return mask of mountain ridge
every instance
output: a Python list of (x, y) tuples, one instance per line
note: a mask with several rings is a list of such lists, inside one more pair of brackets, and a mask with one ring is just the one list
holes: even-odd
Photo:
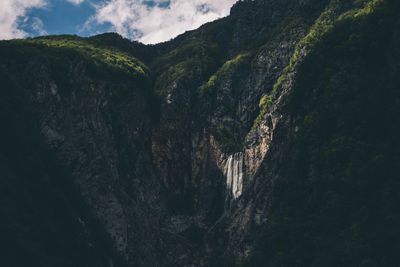
[[(396, 13), (400, 4), (389, 0), (360, 1), (266, 0), (262, 1), (240, 1), (232, 7), (231, 15), (184, 34), (169, 42), (148, 46), (127, 40), (115, 34), (104, 34), (88, 38), (73, 36), (54, 36), (0, 42), (0, 75), (2, 81), (1, 122), (4, 126), (1, 141), (1, 159), (4, 188), (1, 210), (8, 219), (1, 228), (10, 230), (6, 236), (10, 253), (4, 260), (6, 266), (20, 266), (29, 261), (44, 266), (396, 266), (395, 251), (399, 249), (395, 227), (398, 218), (395, 190), (399, 185), (395, 178), (398, 173), (397, 123), (388, 118), (398, 114), (398, 53), (395, 46), (399, 44)], [(386, 206), (385, 212), (377, 212), (375, 202)], [(384, 224), (373, 219), (374, 215), (385, 219)], [(19, 252), (26, 257), (17, 260), (13, 257)], [(28, 234), (30, 228), (40, 232), (36, 235)], [(19, 209), (30, 216), (20, 218)], [(50, 227), (51, 232), (40, 226), (42, 222)], [(41, 201), (40, 194), (47, 196), (48, 202)], [(385, 249), (377, 249), (384, 241)]]

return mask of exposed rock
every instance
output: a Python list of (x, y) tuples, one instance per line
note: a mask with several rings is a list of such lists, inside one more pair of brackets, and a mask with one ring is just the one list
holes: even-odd
[[(66, 184), (77, 188), (79, 200), (73, 201), (74, 196), (66, 194), (66, 203), (80, 203), (71, 205), (77, 214), (65, 212), (71, 221), (73, 236), (81, 236), (86, 248), (94, 253), (104, 253), (99, 266), (215, 266), (257, 265), (265, 259), (263, 245), (276, 239), (294, 249), (284, 252), (298, 256), (302, 248), (292, 245), (301, 240), (312, 239), (308, 245), (319, 244), (321, 237), (309, 230), (310, 237), (296, 237), (305, 219), (299, 216), (308, 212), (322, 221), (320, 214), (332, 214), (330, 203), (339, 203), (344, 195), (331, 193), (347, 186), (334, 183), (335, 188), (325, 188), (325, 181), (313, 183), (323, 177), (328, 181), (355, 177), (361, 165), (338, 165), (324, 171), (330, 159), (336, 157), (336, 146), (355, 147), (361, 151), (378, 151), (371, 161), (370, 166), (385, 166), (387, 153), (378, 153), (381, 146), (374, 141), (363, 144), (339, 131), (341, 125), (351, 125), (346, 119), (334, 120), (334, 114), (352, 118), (352, 114), (341, 113), (341, 104), (354, 98), (341, 89), (368, 87), (361, 82), (346, 86), (347, 72), (359, 81), (364, 69), (353, 70), (348, 58), (338, 57), (341, 61), (327, 67), (315, 86), (303, 65), (309, 61), (321, 62), (320, 55), (326, 55), (324, 39), (338, 25), (352, 25), (351, 29), (364, 26), (365, 21), (347, 22), (348, 18), (362, 19), (375, 11), (374, 7), (360, 13), (364, 2), (296, 0), (238, 1), (232, 9), (231, 16), (208, 24), (166, 43), (153, 46), (143, 46), (112, 35), (104, 35), (86, 39), (75, 37), (50, 37), (21, 41), (21, 43), (2, 42), (0, 48), (1, 58), (0, 73), (5, 85), (3, 106), (7, 112), (17, 114), (9, 120), (4, 114), (1, 118), (12, 133), (5, 136), (14, 142), (31, 143), (18, 154), (4, 142), (5, 152), (0, 155), (0, 168), (10, 177), (13, 172), (22, 182), (18, 183), (27, 192), (33, 181), (25, 182), (28, 173), (19, 173), (20, 161), (27, 161), (27, 166), (50, 164), (35, 172), (44, 177), (39, 183), (46, 185), (50, 175), (62, 173)], [(325, 266), (326, 260), (318, 258), (296, 262), (296, 258), (274, 264), (273, 259), (281, 260), (279, 252), (267, 263), (273, 266)], [(318, 129), (306, 128), (330, 118), (337, 124), (329, 128), (337, 137)], [(350, 31), (348, 38), (332, 48), (339, 55), (345, 54), (341, 49), (361, 36)], [(367, 96), (361, 91), (355, 91), (368, 100), (355, 102), (363, 107), (380, 98), (373, 93)], [(107, 62), (105, 56), (87, 52), (117, 53), (122, 62)], [(288, 241), (277, 231), (272, 231), (276, 225), (285, 225), (290, 231)], [(282, 202), (273, 202), (281, 189), (277, 184), (281, 183), (292, 190), (282, 195)], [(346, 182), (355, 190), (371, 181)], [(105, 232), (111, 244), (93, 237), (99, 232)], [(97, 266), (97, 261), (89, 256), (87, 266)], [(56, 260), (49, 256), (47, 266), (57, 266)], [(99, 222), (96, 231), (92, 229), (91, 217)], [(26, 128), (15, 122), (22, 118), (28, 122)], [(283, 206), (297, 200), (304, 206)], [(346, 166), (346, 172), (335, 175), (340, 166)], [(325, 110), (318, 102), (320, 97), (329, 108)], [(46, 218), (48, 224), (59, 223), (55, 218)], [(60, 40), (71, 47), (60, 47), (56, 40)], [(34, 159), (38, 156), (51, 155), (51, 159)], [(32, 132), (39, 136), (31, 141), (28, 134)], [(301, 161), (302, 148), (309, 157)], [(35, 198), (40, 192), (33, 191), (27, 195)], [(13, 215), (18, 224), (24, 225), (24, 221)], [(26, 153), (35, 149), (48, 152)], [(317, 194), (318, 190), (329, 192), (321, 196)], [(81, 205), (87, 205), (87, 210), (77, 209)], [(329, 223), (318, 221), (320, 228)], [(18, 164), (6, 167), (14, 159)], [(385, 128), (388, 133), (398, 133), (394, 130)], [(318, 203), (329, 203), (320, 209)], [(297, 184), (305, 193), (296, 191)], [(381, 195), (391, 194), (388, 188)], [(297, 177), (296, 168), (303, 170)], [(301, 141), (310, 143), (309, 149)], [(72, 266), (62, 262), (59, 266)], [(293, 167), (289, 159), (298, 165)], [(308, 201), (316, 206), (308, 207)], [(42, 255), (31, 252), (37, 258)], [(7, 188), (17, 187), (6, 184)]]

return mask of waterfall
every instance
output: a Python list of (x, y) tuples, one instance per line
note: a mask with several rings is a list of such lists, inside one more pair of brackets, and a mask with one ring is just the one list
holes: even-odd
[(224, 175), (226, 179), (225, 202), (225, 209), (229, 208), (231, 201), (238, 198), (242, 194), (243, 186), (243, 160), (244, 156), (242, 152), (231, 155), (227, 160), (224, 169)]

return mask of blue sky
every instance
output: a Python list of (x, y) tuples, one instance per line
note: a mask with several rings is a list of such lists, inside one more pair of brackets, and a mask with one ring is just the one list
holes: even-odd
[[(87, 31), (81, 31), (83, 25), (84, 25), (88, 18), (94, 15), (96, 11), (92, 3), (101, 2), (101, 0), (93, 1), (85, 1), (78, 5), (69, 3), (65, 0), (53, 0), (44, 8), (36, 8), (30, 9), (27, 13), (29, 20), (25, 23), (21, 23), (21, 28), (31, 35), (36, 35), (41, 34), (36, 30), (32, 29), (33, 22), (33, 18), (39, 18), (43, 23), (43, 29), (49, 34), (77, 34), (79, 31), (79, 34), (84, 36), (93, 34), (93, 32)], [(95, 30), (103, 31), (107, 31), (107, 25), (99, 26)]]
[(138, 40), (147, 43), (155, 43), (168, 40), (188, 30), (192, 30), (209, 21), (228, 15), (230, 8), (236, 0), (0, 0), (0, 39), (23, 38), (51, 34), (77, 34), (81, 36), (87, 36), (110, 31), (117, 32), (127, 38)]

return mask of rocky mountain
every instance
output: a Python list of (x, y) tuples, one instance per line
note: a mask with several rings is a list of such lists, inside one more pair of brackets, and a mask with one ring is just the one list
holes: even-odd
[(165, 43), (147, 46), (110, 33), (87, 38), (66, 35), (0, 42), (0, 122), (2, 126), (0, 141), (0, 202), (1, 266), (309, 266), (398, 266), (400, 247), (400, 194), (400, 120), (400, 2), (393, 0), (256, 0), (236, 2), (230, 16), (207, 24)]

